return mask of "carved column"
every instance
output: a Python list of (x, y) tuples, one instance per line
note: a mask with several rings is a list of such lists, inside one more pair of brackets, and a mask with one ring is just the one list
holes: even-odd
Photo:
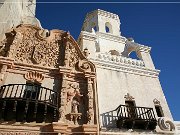
[(63, 43), (65, 44), (65, 50), (64, 61), (64, 65), (65, 67), (69, 67), (69, 57), (70, 53), (69, 55), (69, 49), (70, 45), (67, 40), (69, 37), (69, 33), (66, 33), (66, 35), (63, 39)]
[(93, 84), (92, 78), (87, 78), (88, 86), (88, 96), (87, 94), (88, 98), (88, 113), (87, 111), (88, 124), (94, 124), (94, 98), (93, 94), (94, 96), (93, 91), (93, 86), (92, 82)]
[(65, 74), (61, 75), (63, 76), (62, 79), (63, 79), (62, 82), (62, 86), (60, 94), (59, 98), (60, 96), (60, 104), (59, 113), (60, 117), (59, 115), (60, 118), (59, 121), (64, 122), (65, 120), (65, 112), (66, 98), (66, 94), (67, 80), (67, 75)]

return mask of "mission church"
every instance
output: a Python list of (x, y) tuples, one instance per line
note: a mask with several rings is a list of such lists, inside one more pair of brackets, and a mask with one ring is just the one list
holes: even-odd
[[(137, 43), (131, 38), (126, 38), (121, 35), (120, 20), (118, 15), (99, 9), (87, 13), (79, 36), (77, 41), (66, 31), (56, 29), (48, 30), (42, 27), (39, 20), (35, 16), (36, 1), (20, 0), (15, 4), (11, 3), (10, 0), (0, 0), (0, 76), (0, 134), (23, 134), (42, 134), (46, 135), (51, 134), (65, 135), (70, 134), (81, 134), (94, 135), (96, 134), (109, 135), (149, 134), (163, 134), (172, 135), (179, 134), (180, 126), (173, 119), (165, 97), (163, 93), (159, 79), (160, 70), (156, 69), (151, 58), (151, 47)], [(131, 58), (132, 53), (137, 54), (137, 59)]]

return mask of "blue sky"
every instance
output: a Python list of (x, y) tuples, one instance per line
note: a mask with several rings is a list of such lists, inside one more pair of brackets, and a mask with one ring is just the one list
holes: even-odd
[[(160, 77), (160, 81), (165, 95), (171, 111), (173, 116), (175, 120), (180, 120), (180, 86), (179, 88), (180, 80), (180, 17), (180, 1), (176, 0), (177, 3), (95, 3), (95, 0), (89, 1), (94, 3), (44, 3), (37, 3), (36, 13), (36, 17), (40, 20), (43, 27), (49, 29), (59, 29), (67, 31), (70, 31), (71, 34), (76, 40), (79, 35), (81, 28), (83, 22), (86, 14), (91, 11), (97, 9), (102, 9), (119, 15), (121, 23), (121, 32), (123, 36), (128, 37), (133, 37), (135, 41), (141, 44), (147, 45), (152, 47), (151, 54), (153, 60), (156, 68), (161, 70)], [(49, 2), (44, 0), (37, 0), (37, 2)], [(64, 2), (71, 1), (76, 2), (75, 0), (64, 0)], [(108, 0), (102, 0), (98, 2), (108, 2)], [(167, 2), (167, 0), (159, 0), (159, 2)], [(58, 0), (54, 0), (54, 2), (63, 2)], [(134, 2), (133, 0), (129, 0), (128, 2)], [(113, 2), (118, 2), (118, 0), (114, 0)], [(151, 2), (154, 0), (148, 0)], [(81, 2), (84, 0), (79, 0)]]

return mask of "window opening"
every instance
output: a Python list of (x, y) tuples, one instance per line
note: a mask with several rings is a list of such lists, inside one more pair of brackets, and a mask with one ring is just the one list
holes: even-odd
[(111, 32), (110, 31), (109, 27), (107, 25), (105, 28), (107, 33)]
[(26, 84), (24, 95), (23, 97), (26, 98), (37, 100), (40, 92), (41, 84), (38, 83), (28, 82)]
[(158, 117), (164, 117), (163, 110), (162, 112), (162, 107), (160, 106), (155, 105), (157, 106), (155, 106), (156, 112)]

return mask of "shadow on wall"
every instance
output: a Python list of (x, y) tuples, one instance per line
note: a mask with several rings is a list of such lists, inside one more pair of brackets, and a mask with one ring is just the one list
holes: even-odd
[(116, 126), (116, 122), (118, 118), (117, 113), (115, 110), (113, 110), (102, 114), (100, 114), (100, 117), (102, 121), (102, 126), (108, 128), (115, 128)]

